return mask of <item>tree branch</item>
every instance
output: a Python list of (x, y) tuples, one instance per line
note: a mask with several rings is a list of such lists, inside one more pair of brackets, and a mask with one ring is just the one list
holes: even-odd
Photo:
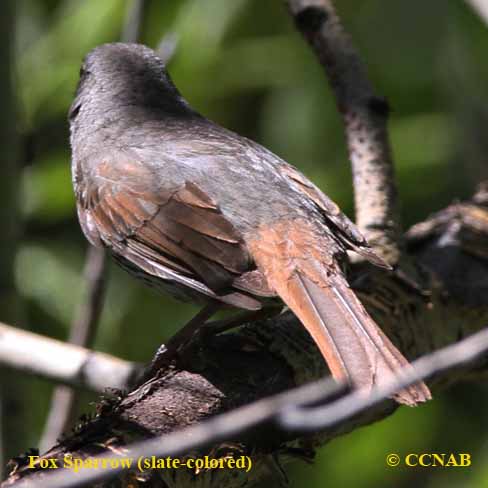
[(125, 389), (136, 376), (140, 371), (140, 367), (136, 364), (126, 361), (104, 353), (91, 351), (84, 348), (42, 336), (0, 323), (0, 364), (6, 367), (22, 371), (53, 380), (60, 383), (101, 393), (107, 388)]
[[(328, 422), (326, 430), (308, 432), (277, 429), (276, 423), (260, 424), (268, 418), (269, 409), (261, 410), (264, 405), (282, 406), (277, 399), (253, 402), (327, 375), (323, 360), (301, 325), (292, 314), (286, 313), (277, 318), (247, 325), (237, 332), (208, 338), (204, 344), (193, 344), (183, 353), (178, 365), (168, 369), (130, 393), (100, 402), (95, 418), (82, 422), (76, 431), (46, 453), (45, 457), (61, 459), (66, 453), (80, 458), (111, 456), (137, 441), (164, 434), (164, 447), (158, 438), (143, 448), (158, 454), (187, 454), (191, 447), (199, 446), (214, 457), (242, 454), (252, 456), (253, 468), (249, 474), (227, 470), (195, 472), (188, 469), (162, 470), (126, 475), (125, 482), (151, 481), (152, 486), (181, 487), (193, 485), (197, 476), (201, 485), (227, 486), (233, 488), (248, 486), (269, 475), (270, 457), (284, 463), (297, 457), (311, 459), (314, 448), (338, 436), (391, 414), (397, 406), (391, 402), (380, 402), (378, 396), (368, 399), (376, 404), (364, 411), (366, 399), (355, 397), (362, 413), (351, 417), (352, 411), (338, 423)], [(409, 233), (411, 258), (425, 269), (424, 291), (393, 275), (360, 262), (353, 268), (350, 280), (371, 314), (408, 358), (414, 358), (453, 343), (482, 329), (488, 323), (488, 259), (481, 251), (488, 238), (488, 210), (485, 200), (478, 195), (469, 202), (448, 208)], [(398, 260), (401, 238), (391, 156), (386, 131), (387, 105), (374, 95), (363, 66), (342, 29), (330, 2), (326, 0), (287, 0), (297, 24), (315, 49), (328, 74), (344, 119), (353, 168), (358, 222), (368, 238), (391, 263)], [(467, 342), (475, 360), (454, 370), (445, 371), (431, 380), (431, 386), (437, 390), (460, 379), (486, 377), (488, 367), (485, 355), (481, 356), (477, 337)], [(3, 486), (10, 486), (20, 480), (38, 485), (45, 472), (25, 467), (25, 458), (17, 458), (12, 465), (12, 473)], [(280, 421), (291, 427), (299, 411), (280, 412)], [(223, 427), (221, 417), (202, 422), (217, 414), (230, 412)], [(209, 429), (220, 443), (210, 447)], [(191, 425), (191, 435), (176, 432)], [(328, 399), (337, 392), (326, 390)]]
[[(171, 434), (161, 436), (130, 445), (121, 452), (110, 451), (98, 457), (99, 461), (110, 461), (127, 459), (175, 457), (239, 436), (254, 429), (275, 427), (284, 436), (290, 432), (303, 434), (321, 429), (336, 427), (343, 422), (380, 404), (401, 389), (423, 380), (476, 360), (488, 354), (488, 328), (458, 343), (432, 353), (412, 363), (413, 368), (391, 384), (377, 389), (369, 396), (357, 390), (336, 398), (345, 391), (331, 380), (316, 382), (254, 403), (217, 416), (199, 424)], [(129, 469), (120, 463), (116, 466), (100, 470), (88, 469), (76, 475), (66, 470), (37, 478), (35, 482), (37, 488), (78, 488), (113, 479)], [(323, 405), (311, 406), (318, 403)]]
[[(173, 433), (187, 427), (199, 424), (191, 439), (205, 444), (201, 422), (219, 413), (227, 412), (324, 376), (326, 372), (321, 356), (299, 322), (289, 313), (277, 318), (247, 325), (237, 332), (209, 338), (203, 345), (193, 345), (186, 351), (177, 367), (169, 369), (129, 394), (100, 405), (95, 419), (82, 423), (79, 429), (44, 455), (60, 459), (67, 453), (77, 457), (112, 455), (134, 442), (160, 435), (166, 435), (164, 446), (175, 446), (167, 443), (178, 438), (178, 449), (188, 455), (189, 440)], [(480, 330), (488, 324), (488, 256), (479, 253), (488, 240), (488, 201), (483, 186), (471, 201), (451, 206), (408, 232), (411, 255), (431, 277), (429, 293), (413, 289), (393, 275), (362, 264), (357, 265), (351, 278), (367, 307), (398, 347), (410, 358), (440, 349)], [(202, 451), (215, 457), (252, 455), (253, 468), (249, 474), (223, 470), (199, 473), (202, 486), (207, 483), (234, 488), (248, 486), (268, 475), (271, 455), (282, 463), (298, 458), (312, 458), (314, 449), (338, 436), (391, 414), (397, 406), (391, 402), (382, 402), (360, 414), (329, 425), (323, 430), (314, 428), (303, 436), (304, 425), (294, 432), (277, 429), (274, 422), (244, 432), (239, 429), (250, 419), (241, 410), (233, 416), (234, 428), (225, 431), (226, 442)], [(484, 349), (486, 337), (484, 333), (466, 343), (477, 360), (435, 376), (430, 383), (435, 393), (452, 383), (465, 379), (486, 378), (488, 371), (487, 357), (471, 347)], [(137, 475), (153, 477), (153, 486), (184, 487), (194, 483), (195, 473), (187, 469), (167, 470)], [(16, 469), (4, 486), (9, 486), (18, 479), (33, 480), (34, 487), (45, 474), (24, 467), (22, 459), (16, 459)], [(290, 428), (294, 420), (292, 410), (284, 418)], [(461, 363), (465, 361), (465, 345), (455, 349), (456, 355), (462, 350)], [(306, 418), (325, 417), (308, 410)], [(432, 373), (432, 363), (428, 359), (426, 375)], [(434, 355), (435, 362), (446, 356)], [(213, 433), (217, 424), (210, 424)]]
[(352, 41), (343, 28), (330, 0), (286, 0), (297, 27), (312, 47), (324, 69), (334, 93), (338, 108), (343, 118), (349, 153), (352, 166), (356, 213), (356, 223), (375, 250), (391, 264), (395, 264), (399, 261), (402, 238), (399, 205), (391, 150), (387, 130), (387, 121), (389, 110), (387, 101), (375, 94), (367, 75), (366, 69), (353, 45)]

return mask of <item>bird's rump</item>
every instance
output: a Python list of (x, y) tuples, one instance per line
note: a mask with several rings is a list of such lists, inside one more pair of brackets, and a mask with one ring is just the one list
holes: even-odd
[[(401, 375), (403, 370), (411, 366), (371, 318), (349, 286), (334, 255), (335, 241), (329, 236), (320, 232), (320, 228), (310, 222), (296, 221), (276, 223), (274, 226), (258, 230), (255, 241), (250, 243), (250, 250), (259, 267), (264, 273), (269, 283), (300, 320), (314, 340), (326, 361), (333, 376), (339, 381), (345, 381), (368, 392), (376, 385), (385, 385)], [(421, 382), (396, 393), (395, 399), (401, 403), (413, 405), (430, 399), (430, 391)]]
[(390, 267), (369, 245), (354, 223), (345, 215), (335, 203), (307, 178), (295, 168), (287, 163), (284, 163), (279, 166), (280, 171), (290, 179), (291, 184), (304, 194), (316, 205), (324, 219), (324, 223), (334, 231), (333, 235), (340, 240), (346, 249), (350, 249), (361, 255), (373, 264), (385, 268), (389, 269)]

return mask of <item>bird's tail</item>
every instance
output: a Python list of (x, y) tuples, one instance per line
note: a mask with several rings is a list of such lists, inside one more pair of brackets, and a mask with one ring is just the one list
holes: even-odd
[[(339, 275), (328, 278), (332, 281), (325, 286), (317, 284), (299, 271), (294, 273), (283, 290), (277, 290), (283, 300), (299, 318), (317, 344), (333, 375), (339, 381), (348, 381), (359, 388), (371, 389), (374, 385), (388, 382), (394, 379), (400, 371), (410, 367), (409, 363), (370, 317), (343, 277)], [(431, 399), (430, 391), (422, 381), (399, 392), (393, 397), (399, 402), (410, 406)]]
[[(312, 337), (325, 359), (334, 378), (340, 381), (347, 381), (356, 387), (369, 391), (374, 385), (383, 385), (390, 382), (411, 366), (372, 319), (349, 286), (334, 259), (329, 259), (324, 262), (318, 255), (311, 239), (307, 239), (306, 257), (303, 257), (304, 246), (299, 244), (290, 232), (288, 240), (276, 239), (269, 233), (259, 240), (259, 250), (254, 254), (266, 275), (269, 283), (300, 320)], [(394, 396), (396, 401), (412, 406), (430, 399), (432, 395), (423, 381), (397, 392)]]

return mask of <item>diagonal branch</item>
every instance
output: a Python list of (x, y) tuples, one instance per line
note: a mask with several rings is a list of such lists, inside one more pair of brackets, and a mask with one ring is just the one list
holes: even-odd
[[(253, 470), (236, 476), (231, 470), (200, 472), (202, 487), (206, 483), (237, 488), (251, 485), (269, 474), (270, 456), (285, 464), (297, 457), (311, 459), (314, 448), (350, 431), (391, 414), (396, 406), (391, 402), (379, 402), (379, 396), (367, 400), (354, 394), (346, 403), (327, 403), (324, 411), (307, 410), (298, 418), (296, 409), (280, 410), (279, 419), (270, 420), (270, 409), (261, 410), (264, 405), (280, 409), (284, 406), (276, 399), (254, 402), (324, 376), (326, 372), (320, 355), (300, 324), (290, 313), (277, 318), (247, 325), (238, 332), (209, 338), (206, 343), (194, 346), (185, 353), (177, 367), (170, 369), (128, 394), (121, 396), (109, 404), (101, 403), (96, 418), (82, 424), (76, 432), (51, 449), (45, 456), (60, 459), (66, 454), (81, 457), (113, 456), (118, 452), (125, 452), (126, 458), (136, 455), (123, 450), (135, 442), (164, 434), (164, 444), (155, 440), (143, 446), (155, 454), (182, 453), (192, 456), (191, 446), (208, 446), (203, 452), (215, 457), (247, 455), (252, 456)], [(413, 259), (435, 276), (429, 297), (408, 287), (394, 276), (357, 266), (354, 283), (368, 307), (400, 349), (411, 358), (437, 350), (482, 330), (488, 323), (488, 257), (481, 252), (488, 238), (488, 208), (485, 187), (481, 186), (480, 190), (469, 202), (453, 205), (412, 230), (409, 244)], [(440, 388), (464, 379), (486, 378), (488, 374), (487, 331), (460, 344), (418, 362), (420, 373), (427, 375), (438, 372), (430, 383), (436, 395)], [(169, 470), (144, 473), (153, 480), (153, 486), (180, 487), (193, 486), (195, 473), (188, 469)], [(14, 471), (3, 486), (10, 486), (18, 480), (31, 481), (36, 488), (47, 473), (26, 468), (22, 457), (13, 465)], [(339, 393), (322, 384), (311, 389), (299, 390), (298, 399), (317, 406), (318, 399), (332, 399)], [(201, 422), (220, 413), (229, 412), (240, 407), (246, 408), (230, 414), (233, 421), (222, 426), (220, 416), (208, 425)], [(228, 440), (209, 451), (208, 442)], [(178, 431), (191, 426), (197, 426), (183, 436)], [(304, 405), (293, 396), (295, 404)], [(49, 486), (56, 486), (51, 478)], [(111, 486), (107, 481), (100, 486)], [(280, 423), (287, 424), (283, 431)]]
[(355, 195), (356, 223), (374, 248), (391, 264), (396, 264), (399, 259), (402, 240), (399, 205), (391, 150), (387, 130), (388, 104), (385, 99), (376, 95), (366, 73), (366, 69), (352, 43), (350, 38), (344, 30), (330, 0), (286, 0), (297, 27), (312, 47), (320, 62), (324, 68), (335, 96), (338, 108), (343, 118), (352, 170)]

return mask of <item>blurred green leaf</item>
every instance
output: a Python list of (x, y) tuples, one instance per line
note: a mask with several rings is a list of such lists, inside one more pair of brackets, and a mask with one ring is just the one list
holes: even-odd
[(46, 160), (40, 161), (34, 166), (25, 168), (23, 174), (23, 192), (24, 214), (28, 217), (34, 217), (43, 220), (47, 222), (58, 221), (64, 218), (75, 216), (75, 206), (74, 195), (71, 183), (71, 177), (69, 160), (70, 156), (65, 152), (59, 152), (51, 155)]
[(406, 467), (392, 468), (386, 465), (385, 459), (388, 454), (395, 453), (401, 457), (411, 452), (418, 452), (427, 449), (435, 435), (439, 413), (437, 404), (433, 402), (414, 409), (401, 407), (395, 414), (380, 422), (360, 429), (350, 434), (336, 439), (330, 444), (320, 449), (316, 461), (315, 469), (313, 471), (303, 466), (298, 466), (292, 473), (298, 487), (300, 477), (304, 472), (315, 481), (308, 486), (345, 486), (349, 487), (358, 486), (362, 488), (375, 488), (379, 486), (395, 486), (405, 475)]
[(67, 324), (71, 322), (75, 306), (79, 302), (82, 282), (80, 274), (73, 269), (72, 253), (67, 260), (66, 249), (63, 255), (40, 245), (23, 245), (18, 254), (15, 267), (17, 286), (22, 295), (36, 301), (51, 315), (61, 322)]
[(452, 154), (454, 142), (454, 127), (449, 114), (441, 113), (427, 113), (398, 118), (393, 117), (390, 123), (390, 130), (391, 138), (399, 171), (412, 172), (434, 165), (442, 165), (446, 163)]
[[(100, 43), (112, 40), (115, 33), (121, 30), (124, 0), (65, 0), (58, 8), (54, 17), (38, 39), (32, 41), (30, 45), (19, 44), (22, 48), (18, 54), (19, 58), (18, 67), (19, 95), (26, 125), (32, 126), (38, 117), (42, 120), (67, 112), (76, 84), (82, 57), (92, 48)], [(20, 15), (29, 16), (28, 10), (22, 10)]]

